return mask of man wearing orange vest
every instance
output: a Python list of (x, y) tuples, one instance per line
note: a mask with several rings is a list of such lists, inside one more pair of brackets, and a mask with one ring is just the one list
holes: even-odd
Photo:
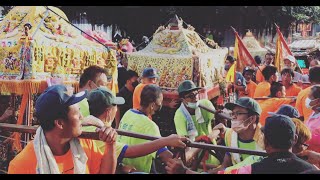
[(263, 127), (264, 127), (266, 118), (269, 116), (268, 112), (275, 112), (281, 105), (286, 104), (294, 103), (295, 99), (287, 98), (283, 98), (286, 96), (286, 92), (285, 87), (284, 85), (278, 82), (273, 82), (271, 85), (270, 91), (271, 91), (270, 95), (268, 99), (259, 101), (260, 106), (262, 110), (262, 112), (260, 118), (260, 122)]
[[(140, 105), (141, 93), (144, 87), (149, 84), (157, 84), (157, 81), (159, 77), (158, 73), (157, 75), (157, 70), (154, 68), (146, 68), (143, 70), (142, 77), (142, 83), (141, 83), (134, 89), (133, 96), (133, 109), (137, 109), (136, 110), (140, 108)], [(166, 106), (171, 108), (175, 108), (176, 104), (177, 106), (177, 101), (175, 100), (173, 100), (169, 102), (165, 101), (163, 101), (163, 106)]]
[(262, 73), (265, 79), (266, 80), (262, 82), (257, 85), (254, 95), (254, 98), (262, 97), (271, 95), (270, 94), (270, 90), (271, 84), (272, 82), (276, 82), (278, 81), (277, 68), (273, 66), (266, 66), (262, 71)]
[[(305, 102), (306, 98), (307, 98), (312, 86), (303, 90), (298, 94), (296, 104), (296, 108), (299, 112), (302, 117), (301, 118), (303, 117), (304, 121), (308, 120), (313, 111), (311, 110), (313, 109), (308, 109), (305, 104)], [(319, 65), (310, 69), (309, 74), (309, 80), (311, 83), (311, 85), (319, 85), (320, 83), (320, 67)]]
[[(296, 60), (294, 56), (288, 55), (290, 56), (285, 57), (284, 60), (284, 68), (282, 69), (288, 68), (292, 69), (294, 74), (293, 79), (293, 81), (298, 82), (304, 80), (302, 79), (303, 75), (302, 74), (296, 71), (293, 70), (295, 70), (297, 65), (296, 64)], [(280, 76), (279, 81), (281, 81), (282, 80)]]
[(298, 86), (292, 82), (292, 80), (295, 74), (291, 68), (284, 68), (281, 72), (282, 83), (285, 87), (286, 91), (286, 96), (297, 96), (302, 89)]
[(265, 57), (265, 61), (263, 65), (259, 66), (259, 69), (257, 70), (256, 77), (256, 82), (257, 84), (264, 81), (265, 79), (262, 73), (263, 69), (267, 66), (273, 66), (274, 57), (273, 54), (268, 52), (269, 53), (266, 53)]
[(255, 70), (250, 68), (251, 67), (246, 67), (243, 71), (243, 75), (246, 81), (246, 89), (243, 91), (239, 91), (239, 97), (245, 97), (245, 96), (253, 98), (257, 85), (256, 83), (252, 81), (253, 76), (255, 72)]
[(137, 86), (136, 87), (133, 94), (133, 109), (139, 109), (140, 105), (140, 96), (143, 89), (146, 85), (151, 84), (156, 84), (159, 77), (155, 68), (146, 68), (143, 70), (142, 77), (142, 83), (141, 83)]
[(110, 127), (105, 126), (97, 130), (100, 140), (105, 142), (106, 151), (102, 152), (98, 149), (96, 144), (92, 140), (79, 138), (82, 133), (81, 124), (82, 116), (79, 109), (78, 103), (87, 96), (87, 91), (83, 91), (74, 95), (69, 95), (65, 86), (61, 85), (55, 85), (47, 88), (37, 99), (35, 107), (36, 116), (40, 123), (40, 125), (37, 129), (34, 140), (29, 142), (27, 145), (10, 163), (8, 171), (9, 174), (98, 174), (111, 174), (115, 173), (117, 160), (115, 152), (116, 148), (116, 144), (117, 132)]

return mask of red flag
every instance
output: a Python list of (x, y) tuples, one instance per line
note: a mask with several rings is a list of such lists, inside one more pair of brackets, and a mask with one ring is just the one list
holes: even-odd
[[(290, 55), (293, 56), (293, 54), (287, 44), (278, 26), (276, 24), (277, 32), (278, 36), (276, 44), (276, 51), (275, 62), (275, 66), (276, 66), (278, 71), (280, 72), (281, 71), (283, 66), (284, 66), (284, 58)], [(302, 72), (302, 71), (297, 62), (296, 60), (296, 64), (300, 72)]]
[(236, 37), (235, 44), (234, 57), (235, 57), (237, 61), (236, 66), (236, 71), (242, 72), (243, 70), (246, 66), (250, 66), (255, 65), (257, 68), (258, 66), (258, 65), (255, 61), (251, 54), (250, 54), (248, 50), (245, 46), (237, 32), (236, 32), (234, 28), (233, 29)]

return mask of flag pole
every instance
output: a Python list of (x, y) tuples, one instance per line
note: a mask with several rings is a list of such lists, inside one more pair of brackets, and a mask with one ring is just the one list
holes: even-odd
[[(234, 68), (234, 80), (232, 84), (232, 89), (233, 101), (235, 101), (231, 103), (237, 102), (236, 101), (236, 96), (237, 98), (236, 94), (236, 90), (235, 87), (237, 82), (236, 81), (237, 66), (236, 65), (238, 64), (233, 64)], [(231, 25), (232, 30), (233, 28), (234, 33), (236, 33), (235, 28), (234, 29)], [(238, 63), (238, 59), (235, 60), (237, 61), (233, 63)]]

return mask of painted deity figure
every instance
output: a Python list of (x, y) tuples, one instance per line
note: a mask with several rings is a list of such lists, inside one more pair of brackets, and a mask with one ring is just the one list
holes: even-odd
[(74, 56), (72, 60), (73, 70), (72, 68), (72, 73), (75, 74), (80, 74), (81, 68), (81, 64), (80, 60), (78, 56)]
[(46, 59), (45, 60), (45, 72), (52, 72), (55, 67), (56, 60), (56, 56), (55, 58), (51, 53), (48, 53), (48, 55)]
[(21, 62), (20, 65), (20, 75), (18, 78), (18, 79), (22, 79), (26, 78), (31, 77), (32, 64), (31, 63), (31, 50), (30, 45), (31, 47), (31, 43), (32, 37), (31, 39), (29, 31), (32, 27), (33, 26), (29, 23), (27, 23), (23, 26), (24, 28), (24, 32), (21, 38), (20, 37), (20, 41), (22, 44), (20, 51), (20, 54), (19, 54)]

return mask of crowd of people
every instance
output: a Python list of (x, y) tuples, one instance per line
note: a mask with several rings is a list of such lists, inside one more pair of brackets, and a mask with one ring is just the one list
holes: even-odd
[[(179, 100), (164, 100), (163, 93), (158, 84), (159, 76), (155, 68), (145, 68), (140, 76), (136, 71), (128, 70), (124, 60), (119, 74), (119, 93), (115, 95), (107, 88), (108, 80), (105, 69), (97, 66), (91, 66), (84, 70), (79, 82), (79, 91), (75, 94), (69, 93), (65, 85), (54, 85), (47, 88), (37, 99), (35, 105), (35, 114), (40, 124), (34, 139), (9, 163), (8, 174), (76, 174), (153, 173), (152, 169), (155, 165), (155, 160), (160, 160), (167, 174), (193, 174), (198, 173), (221, 174), (262, 174), (293, 173), (318, 173), (320, 162), (320, 71), (319, 60), (312, 60), (308, 76), (296, 72), (294, 57), (289, 56), (284, 59), (284, 68), (279, 72), (273, 64), (274, 55), (268, 52), (264, 58), (263, 64), (259, 63), (259, 68), (245, 67), (243, 72), (236, 72), (234, 83), (228, 83), (227, 90), (235, 91), (236, 97), (234, 102), (229, 102), (224, 105), (225, 111), (216, 111), (215, 106), (210, 100), (198, 98), (202, 88), (195, 85), (193, 81), (185, 80), (177, 88)], [(166, 137), (162, 137), (158, 126), (152, 119), (154, 114), (161, 111), (163, 105), (176, 110), (173, 120), (175, 127), (176, 133)], [(267, 156), (262, 156), (229, 152), (224, 153), (207, 151), (205, 155), (201, 156), (205, 151), (198, 148), (187, 147), (188, 141), (204, 142), (215, 145), (265, 152)], [(146, 135), (160, 137), (152, 141), (118, 134), (117, 129)], [(95, 140), (79, 138), (83, 131), (92, 132), (98, 132), (100, 140)], [(228, 55), (225, 62), (226, 78), (228, 78), (228, 71), (236, 64), (236, 59)], [(218, 114), (228, 112), (232, 123), (218, 122), (217, 118)], [(301, 84), (307, 81), (311, 83), (310, 87), (304, 89)], [(182, 154), (176, 153), (175, 149), (182, 149), (185, 154), (184, 159)], [(217, 112), (215, 114), (205, 109), (210, 109)], [(257, 61), (263, 59), (256, 56)], [(197, 164), (200, 157), (201, 163)]]

